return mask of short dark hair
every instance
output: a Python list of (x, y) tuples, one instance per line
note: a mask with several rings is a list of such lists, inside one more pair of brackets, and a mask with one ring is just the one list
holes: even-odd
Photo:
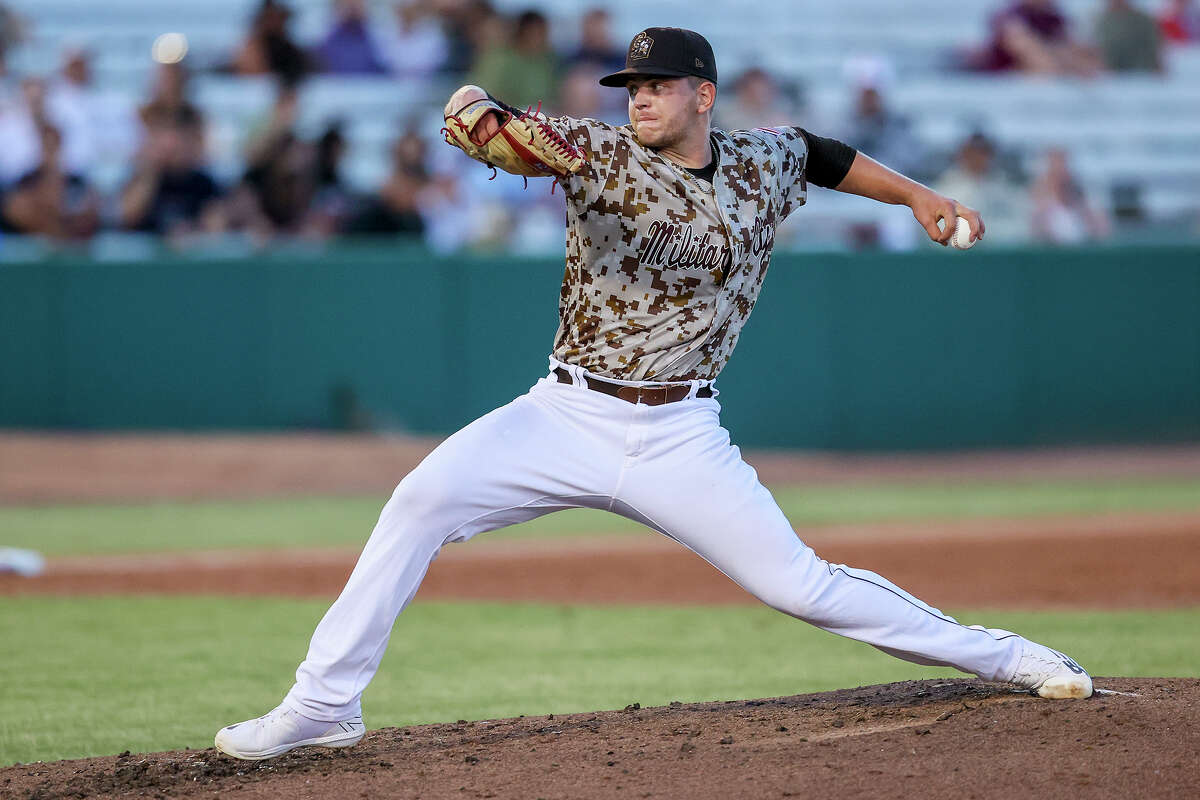
[(548, 21), (545, 15), (534, 9), (529, 9), (520, 13), (515, 22), (515, 28), (518, 33), (524, 32), (530, 27), (537, 25), (547, 25)]

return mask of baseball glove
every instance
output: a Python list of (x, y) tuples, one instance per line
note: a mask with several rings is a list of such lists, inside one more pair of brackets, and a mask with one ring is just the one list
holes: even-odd
[[(563, 176), (579, 171), (584, 161), (582, 152), (559, 134), (550, 126), (538, 108), (515, 113), (489, 98), (472, 102), (454, 114), (445, 116), (446, 125), (442, 130), (447, 143), (457, 146), (474, 159), (509, 173), (528, 177), (551, 176)], [(490, 112), (497, 112), (502, 119), (498, 132), (481, 144), (471, 141), (470, 134), (483, 117)]]

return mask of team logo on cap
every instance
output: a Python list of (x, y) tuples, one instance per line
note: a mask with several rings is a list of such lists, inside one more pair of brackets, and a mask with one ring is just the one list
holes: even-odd
[(631, 43), (629, 51), (629, 59), (643, 59), (648, 57), (654, 41), (643, 31), (637, 35)]

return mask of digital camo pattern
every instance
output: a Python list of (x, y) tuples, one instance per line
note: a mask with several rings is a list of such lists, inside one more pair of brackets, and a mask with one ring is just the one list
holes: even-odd
[(558, 179), (567, 196), (566, 266), (560, 299), (560, 324), (552, 354), (560, 361), (578, 365), (595, 374), (630, 381), (678, 381), (715, 378), (727, 362), (755, 302), (766, 273), (778, 224), (806, 200), (806, 143), (798, 128), (783, 128), (711, 133), (719, 160), (712, 187), (638, 142), (630, 126), (617, 127), (593, 120), (562, 117), (550, 121), (569, 140), (584, 151), (585, 165), (577, 174)]

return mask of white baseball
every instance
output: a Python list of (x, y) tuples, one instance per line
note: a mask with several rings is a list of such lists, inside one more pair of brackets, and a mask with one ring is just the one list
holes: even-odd
[(188, 42), (186, 36), (181, 33), (172, 32), (162, 34), (154, 40), (151, 50), (152, 59), (161, 64), (173, 64), (182, 61), (188, 50)]
[(956, 221), (955, 231), (951, 239), (951, 244), (954, 248), (962, 250), (968, 249), (973, 246), (975, 242), (971, 240), (971, 228), (967, 219), (959, 216)]

